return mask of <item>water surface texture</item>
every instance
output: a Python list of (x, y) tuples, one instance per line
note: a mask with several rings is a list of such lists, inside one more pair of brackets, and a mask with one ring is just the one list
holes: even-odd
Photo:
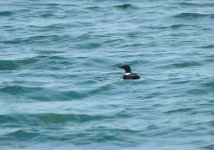
[[(0, 150), (7, 150), (107, 150), (111, 149), (120, 150), (214, 150), (214, 27), (214, 0), (208, 0), (124, 0), (81, 0), (77, 1), (67, 0), (10, 0), (6, 1), (0, 0)], [(121, 64), (130, 64), (134, 72), (139, 73), (141, 80), (123, 81), (122, 76), (124, 71), (118, 68)]]

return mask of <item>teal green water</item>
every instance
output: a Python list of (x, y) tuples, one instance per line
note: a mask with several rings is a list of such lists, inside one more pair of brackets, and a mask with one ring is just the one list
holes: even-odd
[[(10, 1), (0, 1), (0, 146), (0, 150), (44, 150), (48, 149), (55, 150), (107, 150), (111, 149), (132, 150), (214, 150), (214, 28), (214, 0), (162, 1), (146, 0), (142, 1), (132, 0), (111, 0), (107, 1), (95, 0), (89, 0), (71, 1), (67, 0), (55, 1), (41, 1), (14, 0)], [(134, 72), (139, 73), (141, 80), (127, 81), (122, 80), (123, 71), (117, 67), (125, 63), (130, 64)]]

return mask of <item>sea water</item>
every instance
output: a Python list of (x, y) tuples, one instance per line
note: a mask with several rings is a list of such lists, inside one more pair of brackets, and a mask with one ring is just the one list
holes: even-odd
[[(208, 0), (124, 0), (82, 0), (78, 1), (70, 0), (50, 1), (36, 0), (0, 0), (0, 150), (7, 150), (107, 150), (111, 149), (122, 150), (214, 150), (214, 144), (214, 17), (214, 0)], [(123, 64), (129, 64), (134, 72), (141, 76), (141, 80), (122, 80), (124, 71), (118, 67)]]

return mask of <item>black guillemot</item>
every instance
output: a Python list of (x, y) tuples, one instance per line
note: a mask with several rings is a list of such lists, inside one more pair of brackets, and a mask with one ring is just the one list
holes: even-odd
[(126, 80), (139, 79), (140, 79), (140, 76), (138, 74), (134, 73), (131, 72), (131, 69), (129, 65), (126, 64), (119, 67), (120, 68), (121, 68), (125, 70), (125, 74), (123, 75), (123, 79)]

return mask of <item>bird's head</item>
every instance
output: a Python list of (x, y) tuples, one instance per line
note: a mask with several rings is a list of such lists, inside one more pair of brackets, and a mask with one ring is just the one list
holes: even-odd
[(125, 64), (119, 67), (120, 68), (124, 69), (126, 73), (131, 73), (131, 69), (129, 65)]

